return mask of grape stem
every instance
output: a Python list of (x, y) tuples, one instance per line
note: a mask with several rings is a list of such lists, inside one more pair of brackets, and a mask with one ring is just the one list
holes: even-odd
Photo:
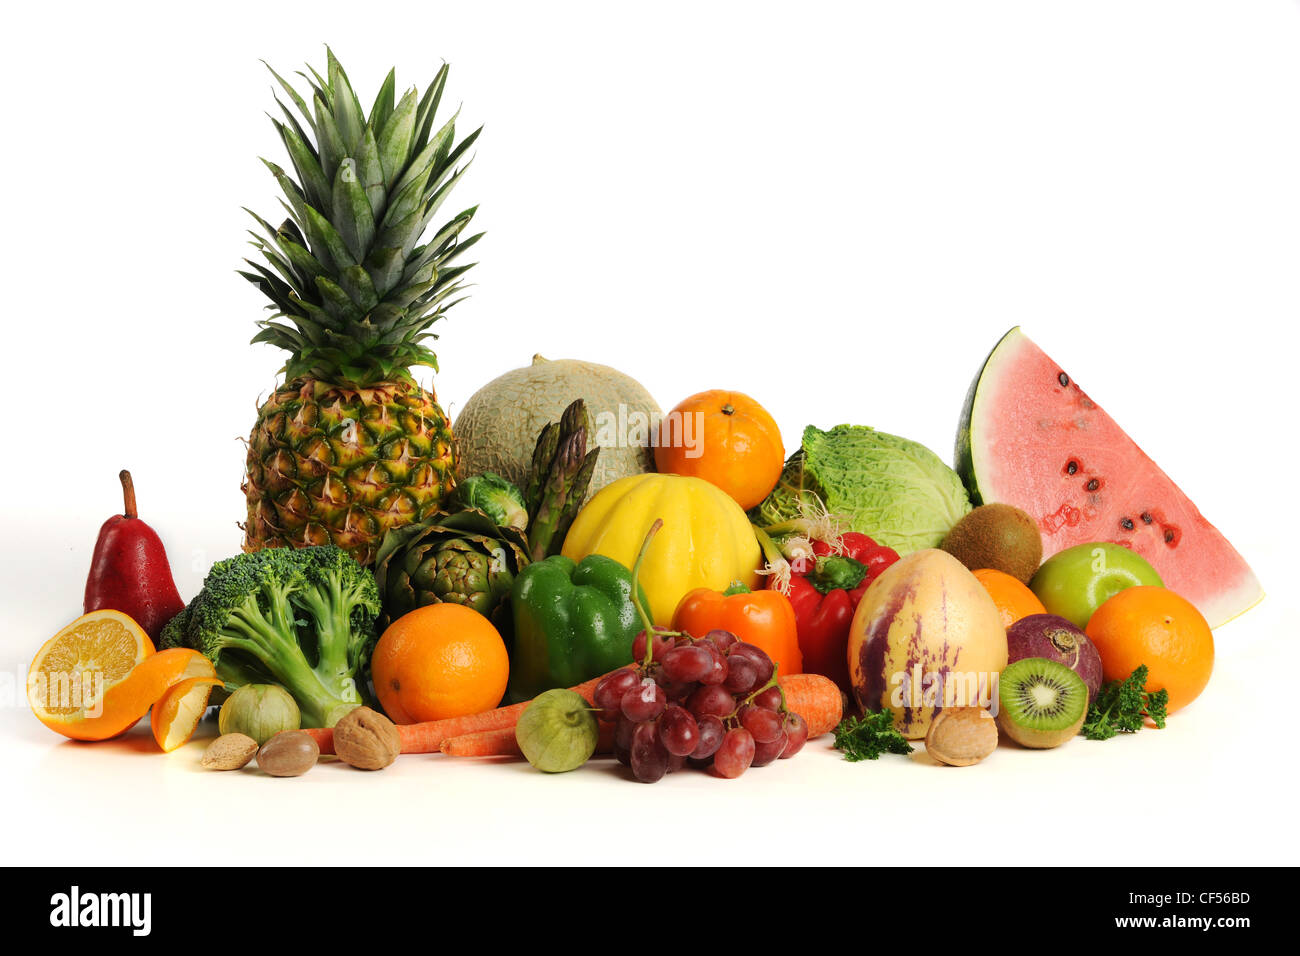
[(788, 712), (784, 688), (780, 686), (777, 673), (778, 667), (774, 661), (773, 674), (767, 683), (751, 692), (738, 702), (735, 710), (725, 718), (723, 718), (724, 722), (736, 720), (740, 709), (751, 704), (755, 698), (773, 686), (777, 687), (781, 700), (780, 713)]
[(742, 705), (750, 703), (760, 694), (774, 686), (777, 687), (781, 697), (783, 709), (785, 706), (785, 696), (784, 689), (779, 685), (778, 674), (779, 666), (774, 663), (772, 676), (767, 683), (761, 687), (754, 690), (743, 699)]

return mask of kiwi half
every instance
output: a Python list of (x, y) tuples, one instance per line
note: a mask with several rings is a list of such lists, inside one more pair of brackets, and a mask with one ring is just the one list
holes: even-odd
[(1067, 666), (1045, 658), (1023, 658), (1007, 666), (999, 677), (999, 711), (997, 718), (1000, 729), (1016, 742), (1028, 748), (1043, 749), (1056, 747), (1078, 734), (1086, 717), (1089, 695), (1087, 686), (1081, 677)]

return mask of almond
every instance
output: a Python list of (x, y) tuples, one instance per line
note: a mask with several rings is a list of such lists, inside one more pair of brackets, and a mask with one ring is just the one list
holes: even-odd
[(257, 752), (258, 746), (254, 739), (242, 733), (227, 733), (216, 738), (206, 749), (201, 760), (201, 766), (206, 769), (220, 771), (241, 769), (249, 763)]

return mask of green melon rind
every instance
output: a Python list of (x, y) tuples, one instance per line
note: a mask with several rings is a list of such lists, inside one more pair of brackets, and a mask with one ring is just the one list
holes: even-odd
[(973, 504), (977, 506), (992, 502), (986, 501), (979, 486), (975, 464), (972, 431), (972, 419), (981, 383), (990, 367), (1004, 346), (1022, 337), (1020, 327), (1016, 326), (1004, 334), (985, 359), (967, 391), (958, 427), (954, 453), (954, 468), (965, 486)]
[[(457, 443), (458, 479), (490, 470), (519, 487), (526, 487), (531, 473), (532, 456), (538, 434), (549, 421), (557, 421), (566, 406), (576, 398), (584, 398), (593, 426), (601, 414), (617, 417), (620, 405), (625, 406), (628, 414), (643, 414), (656, 425), (662, 413), (659, 404), (640, 383), (618, 370), (596, 363), (570, 359), (548, 360), (536, 355), (530, 365), (508, 371), (478, 389), (460, 410), (452, 429)], [(597, 427), (592, 436), (601, 447), (586, 498), (617, 479), (654, 470), (653, 448), (648, 442), (643, 445), (616, 441), (613, 445), (600, 441), (605, 430)]]

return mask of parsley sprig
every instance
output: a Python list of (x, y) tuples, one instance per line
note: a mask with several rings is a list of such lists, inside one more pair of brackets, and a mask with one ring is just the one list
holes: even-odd
[(1135, 733), (1143, 727), (1145, 718), (1150, 718), (1158, 729), (1166, 726), (1168, 694), (1164, 689), (1149, 693), (1144, 690), (1149, 669), (1141, 664), (1126, 680), (1109, 682), (1102, 687), (1090, 707), (1081, 732), (1089, 740), (1105, 740), (1122, 733)]
[(862, 718), (850, 717), (843, 720), (835, 729), (834, 747), (844, 752), (845, 761), (877, 760), (882, 753), (905, 755), (912, 752), (913, 748), (895, 728), (892, 713), (886, 709), (878, 712), (866, 712)]

